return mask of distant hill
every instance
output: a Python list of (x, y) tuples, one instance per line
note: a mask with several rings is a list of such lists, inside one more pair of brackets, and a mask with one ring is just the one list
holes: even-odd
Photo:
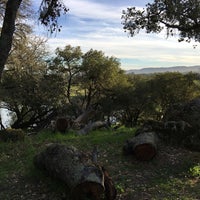
[(177, 66), (171, 67), (149, 68), (135, 69), (125, 71), (128, 73), (141, 74), (147, 74), (158, 73), (171, 72), (175, 72), (186, 73), (191, 72), (200, 73), (200, 65), (196, 65), (198, 66), (187, 66), (189, 67), (183, 66)]

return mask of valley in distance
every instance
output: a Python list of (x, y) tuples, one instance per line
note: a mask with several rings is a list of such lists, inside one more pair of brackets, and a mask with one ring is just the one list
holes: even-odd
[(149, 68), (135, 69), (127, 70), (126, 73), (143, 74), (148, 74), (159, 73), (172, 72), (189, 73), (189, 72), (200, 73), (200, 65), (195, 65), (197, 66), (182, 66), (166, 67), (155, 68), (151, 67), (153, 68)]

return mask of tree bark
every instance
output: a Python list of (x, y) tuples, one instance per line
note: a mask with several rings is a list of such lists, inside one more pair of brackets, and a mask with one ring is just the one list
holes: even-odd
[(62, 117), (63, 118), (59, 117), (61, 118), (57, 118), (55, 126), (55, 130), (61, 133), (66, 133), (67, 130), (71, 127), (72, 121), (71, 119)]
[(89, 119), (93, 117), (95, 115), (96, 111), (92, 109), (88, 110), (87, 110), (79, 116), (77, 116), (79, 117), (75, 119), (74, 122), (75, 123), (87, 123)]
[(104, 127), (108, 128), (108, 126), (107, 122), (97, 121), (96, 122), (90, 123), (86, 125), (85, 126), (84, 128), (78, 131), (78, 134), (83, 135), (88, 134), (90, 131)]
[(1, 80), (4, 67), (6, 63), (10, 51), (12, 46), (13, 36), (15, 29), (15, 23), (17, 12), (22, 1), (23, 0), (8, 0), (6, 6), (6, 7), (3, 24), (0, 37), (0, 80)]
[(1, 115), (0, 113), (0, 130), (5, 130), (5, 128), (2, 122)]
[(46, 150), (35, 156), (34, 161), (35, 166), (39, 168), (39, 169), (43, 169), (47, 171), (50, 175), (61, 180), (67, 185), (71, 192), (71, 199), (80, 200), (87, 198), (95, 200), (100, 200), (104, 195), (107, 200), (114, 200), (116, 196), (116, 191), (112, 181), (109, 177), (105, 169), (92, 162), (89, 156), (79, 151), (73, 147), (68, 147), (64, 145), (58, 144), (51, 144)]
[(157, 151), (157, 143), (158, 141), (156, 133), (152, 132), (144, 132), (127, 141), (123, 148), (124, 153), (127, 154), (134, 154), (138, 160), (141, 160), (146, 161), (150, 160), (156, 155)]

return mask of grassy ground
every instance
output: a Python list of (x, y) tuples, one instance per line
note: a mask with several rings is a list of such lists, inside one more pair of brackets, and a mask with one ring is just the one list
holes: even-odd
[(37, 135), (26, 137), (24, 142), (11, 143), (4, 143), (0, 142), (0, 199), (5, 200), (58, 200), (67, 199), (67, 193), (63, 184), (56, 180), (52, 179), (35, 168), (32, 161), (34, 156), (45, 148), (47, 144), (56, 142), (74, 146), (86, 152), (91, 152), (94, 146), (97, 145), (99, 149), (99, 161), (108, 171), (114, 182), (118, 192), (117, 200), (179, 200), (200, 200), (200, 152), (192, 152), (184, 149), (171, 147), (160, 144), (158, 149), (158, 153), (153, 160), (146, 162), (139, 161), (133, 156), (124, 156), (122, 153), (122, 148), (125, 141), (134, 135), (134, 129), (121, 129), (116, 131), (99, 131), (93, 132), (86, 136), (78, 136), (73, 133), (63, 135), (59, 133), (55, 134), (48, 132), (42, 132)]

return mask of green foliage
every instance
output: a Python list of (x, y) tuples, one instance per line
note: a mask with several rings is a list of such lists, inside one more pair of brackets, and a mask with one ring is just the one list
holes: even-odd
[(42, 2), (41, 0), (40, 11), (39, 9), (40, 13), (39, 20), (43, 26), (49, 27), (49, 31), (52, 33), (56, 31), (60, 31), (60, 30), (62, 26), (59, 26), (58, 23), (58, 19), (62, 14), (66, 14), (69, 10), (61, 0), (43, 0)]
[(109, 57), (105, 56), (103, 52), (92, 49), (85, 53), (83, 57), (83, 61), (81, 71), (83, 74), (84, 79), (83, 80), (83, 84), (86, 80), (86, 84), (89, 84), (92, 88), (92, 86), (100, 89), (103, 88), (109, 89), (114, 84), (119, 81), (116, 79), (120, 76), (118, 76), (122, 70), (119, 67), (120, 63), (117, 59), (113, 57)]
[[(120, 69), (120, 64), (117, 58), (105, 56), (103, 52), (91, 49), (87, 53), (83, 54), (80, 47), (72, 47), (71, 45), (67, 45), (63, 49), (57, 48), (55, 52), (56, 54), (55, 58), (50, 59), (48, 64), (50, 69), (51, 73), (55, 74), (59, 74), (66, 80), (65, 85), (66, 88), (63, 94), (67, 97), (67, 104), (66, 114), (77, 115), (81, 114), (80, 112), (96, 105), (100, 102), (102, 98), (111, 94), (113, 88), (121, 85), (126, 84), (127, 80), (123, 70)], [(63, 111), (63, 108), (60, 109)]]
[(150, 75), (146, 76), (138, 75), (131, 74), (127, 75), (128, 85), (122, 85), (112, 89), (112, 96), (106, 96), (104, 101), (102, 98), (102, 105), (111, 113), (116, 117), (118, 121), (127, 126), (136, 126), (140, 122), (148, 119), (161, 120), (167, 108), (175, 103), (179, 103), (186, 102), (190, 100), (199, 96), (200, 92), (196, 84), (199, 79), (199, 75), (194, 73), (182, 74), (177, 72), (175, 73), (163, 73)]
[(194, 80), (199, 79), (197, 74), (190, 73), (186, 74), (182, 74), (177, 72), (173, 73), (167, 72), (168, 73), (155, 74), (149, 82), (149, 86), (151, 91), (150, 95), (152, 100), (154, 101), (155, 109), (155, 115), (157, 115), (157, 119), (160, 119), (161, 117), (165, 112), (168, 107), (176, 103), (179, 103), (186, 102), (198, 96), (199, 92), (196, 88), (195, 83), (194, 85)]
[(126, 84), (126, 79), (124, 73), (120, 68), (120, 64), (117, 58), (105, 56), (103, 52), (91, 49), (83, 55), (83, 60), (81, 70), (81, 76), (79, 80), (80, 87), (81, 87), (85, 94), (83, 103), (87, 109), (91, 105), (99, 103), (98, 102), (102, 99), (100, 98), (106, 97), (112, 94), (112, 89), (116, 87), (118, 87), (124, 84)]
[(116, 188), (119, 194), (120, 193), (124, 193), (125, 191), (124, 186), (120, 185), (122, 184), (118, 184), (117, 183)]
[(0, 133), (0, 139), (5, 142), (10, 142), (10, 141), (14, 142), (19, 141), (24, 141), (25, 134), (23, 130), (21, 129), (4, 129), (6, 130), (1, 130)]
[(190, 172), (192, 175), (192, 176), (196, 177), (200, 177), (200, 164), (197, 165), (190, 168)]
[[(151, 106), (151, 102), (149, 96), (150, 96), (150, 92), (148, 83), (146, 78), (138, 77), (136, 78), (134, 74), (133, 77), (129, 77), (130, 85), (131, 86), (127, 87), (120, 91), (116, 91), (117, 95), (116, 94), (117, 98), (116, 99), (118, 102), (119, 107), (121, 107), (121, 110), (116, 113), (121, 119), (120, 120), (122, 123), (128, 127), (132, 127), (136, 126), (138, 122), (144, 115), (146, 113), (150, 110)], [(137, 78), (136, 79), (136, 80), (133, 79)]]
[(74, 47), (67, 45), (63, 49), (57, 48), (55, 52), (56, 56), (45, 62), (44, 59), (47, 55), (45, 48), (45, 41), (38, 38), (27, 37), (16, 49), (9, 59), (3, 78), (0, 89), (1, 98), (2, 102), (1, 107), (5, 108), (13, 112), (13, 128), (36, 128), (40, 129), (49, 123), (50, 120), (56, 115), (69, 115), (73, 117), (77, 117), (88, 109), (94, 109), (97, 113), (93, 120), (101, 120), (114, 118), (123, 125), (129, 127), (133, 127), (147, 119), (152, 119), (161, 120), (167, 108), (175, 103), (184, 102), (188, 101), (200, 95), (198, 83), (200, 75), (192, 73), (185, 74), (177, 73), (167, 73), (148, 75), (149, 76), (141, 75), (127, 74), (120, 68), (120, 64), (117, 58), (105, 56), (104, 52), (91, 49), (83, 55), (80, 46)]
[(65, 91), (62, 93), (71, 105), (71, 107), (73, 103), (71, 99), (74, 95), (74, 93), (77, 89), (77, 84), (76, 77), (80, 70), (82, 58), (82, 54), (83, 54), (80, 47), (79, 46), (75, 47), (70, 46), (72, 45), (68, 45), (63, 48), (65, 49), (57, 48), (55, 51), (56, 57), (49, 60), (48, 66), (49, 65), (50, 72), (56, 75), (60, 75), (65, 81), (63, 84), (66, 86)]
[(49, 114), (53, 113), (57, 107), (62, 106), (66, 102), (64, 93), (65, 89), (65, 81), (60, 74), (54, 74), (49, 71), (44, 59), (47, 54), (45, 48), (45, 41), (39, 38), (32, 37), (28, 37), (22, 41), (9, 58), (7, 66), (7, 70), (4, 72), (0, 90), (2, 103), (1, 106), (7, 109), (12, 112), (14, 117), (11, 126), (14, 128), (23, 128), (23, 129), (34, 126), (32, 124), (39, 126), (48, 118)]
[(178, 29), (179, 37), (179, 41), (185, 41), (189, 42), (192, 40), (200, 42), (200, 22), (199, 24), (200, 18), (200, 2), (197, 0), (183, 1), (177, 0), (179, 1), (169, 0), (168, 1), (162, 0), (155, 0), (151, 3), (148, 3), (145, 8), (141, 9), (137, 9), (136, 7), (131, 7), (124, 11), (122, 17), (123, 21), (124, 29), (129, 32), (131, 36), (132, 36), (140, 32), (141, 29), (145, 29), (147, 33), (160, 33), (165, 27), (167, 30), (167, 36), (172, 36), (176, 35)]

